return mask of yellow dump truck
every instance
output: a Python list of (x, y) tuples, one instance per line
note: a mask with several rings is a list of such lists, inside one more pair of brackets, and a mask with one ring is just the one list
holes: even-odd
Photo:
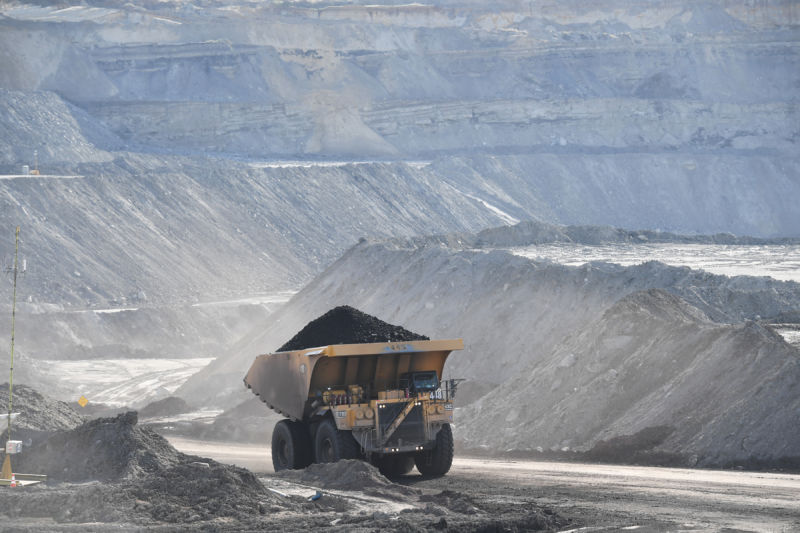
[(272, 457), (275, 470), (304, 468), (313, 462), (324, 462), (360, 458), (370, 461), (388, 475), (398, 475), (410, 472), (414, 466), (425, 476), (442, 476), (450, 469), (453, 456), (453, 438), (450, 424), (453, 420), (453, 402), (458, 380), (442, 380), (445, 361), (452, 351), (463, 349), (463, 340), (457, 339), (333, 345), (288, 352), (280, 352), (258, 356), (244, 379), (245, 384), (271, 408), (288, 418), (276, 423), (272, 438)]

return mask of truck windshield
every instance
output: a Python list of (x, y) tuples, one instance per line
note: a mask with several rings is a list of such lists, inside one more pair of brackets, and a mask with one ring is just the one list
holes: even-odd
[(435, 373), (426, 373), (424, 374), (415, 374), (413, 377), (413, 382), (415, 390), (435, 390), (438, 386), (438, 381)]

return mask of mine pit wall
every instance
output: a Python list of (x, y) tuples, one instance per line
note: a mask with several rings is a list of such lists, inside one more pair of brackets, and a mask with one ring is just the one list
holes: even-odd
[[(407, 157), (421, 156), (468, 151), (480, 146), (484, 152), (493, 148), (505, 153), (547, 151), (589, 153), (596, 151), (638, 151), (654, 153), (683, 149), (692, 151), (741, 150), (792, 150), (799, 120), (795, 106), (781, 102), (750, 104), (710, 104), (699, 102), (654, 101), (641, 99), (597, 99), (568, 101), (558, 100), (460, 101), (446, 104), (386, 102), (360, 111), (363, 123)], [(86, 105), (86, 109), (122, 138), (146, 146), (165, 146), (173, 149), (294, 156), (305, 153), (308, 139), (314, 134), (316, 123), (313, 113), (298, 105), (198, 102), (99, 102)]]

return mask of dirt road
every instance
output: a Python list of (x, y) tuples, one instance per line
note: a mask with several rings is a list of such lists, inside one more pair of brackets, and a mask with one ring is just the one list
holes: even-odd
[[(789, 532), (800, 531), (800, 475), (730, 471), (717, 471), (549, 462), (523, 461), (457, 457), (449, 474), (439, 480), (424, 480), (418, 475), (405, 476), (396, 481), (419, 488), (440, 490), (447, 489), (469, 494), (474, 500), (497, 506), (498, 512), (510, 506), (523, 506), (529, 503), (552, 508), (573, 519), (579, 531), (604, 531), (626, 529), (640, 531), (754, 531)], [(181, 451), (204, 456), (246, 467), (258, 473), (269, 475), (272, 471), (269, 448), (265, 446), (217, 443), (171, 438), (172, 444)]]

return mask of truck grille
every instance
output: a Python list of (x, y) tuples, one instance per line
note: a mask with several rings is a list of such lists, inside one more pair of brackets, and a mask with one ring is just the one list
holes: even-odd
[(401, 402), (402, 403), (392, 403), (384, 404), (384, 407), (378, 410), (379, 417), (378, 421), (381, 432), (382, 435), (406, 406), (406, 404)]
[(423, 412), (421, 406), (415, 406), (384, 446), (396, 446), (421, 444), (425, 443), (425, 426)]

